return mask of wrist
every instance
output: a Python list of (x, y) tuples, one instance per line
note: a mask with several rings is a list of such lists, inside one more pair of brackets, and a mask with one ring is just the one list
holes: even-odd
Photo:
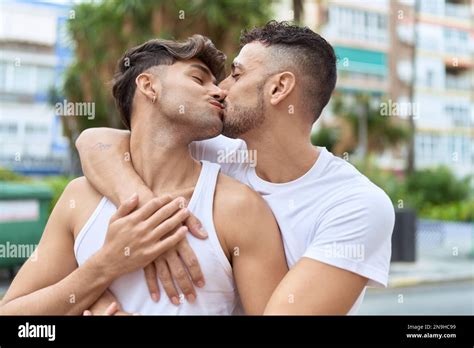
[(138, 194), (138, 200), (139, 198), (138, 206), (141, 207), (155, 197), (155, 196), (151, 190), (146, 186), (142, 184), (141, 184), (139, 185), (138, 185), (135, 192)]
[[(153, 198), (154, 198), (153, 192), (145, 185), (141, 182), (138, 183), (125, 185), (121, 184), (120, 185), (116, 185), (116, 189), (112, 198), (114, 205), (118, 206), (128, 200), (135, 193), (137, 193), (139, 198), (139, 207), (140, 207), (147, 202)], [(128, 177), (121, 181), (122, 183), (128, 181)]]
[(98, 252), (88, 259), (84, 266), (89, 267), (94, 273), (100, 283), (106, 284), (110, 284), (114, 280), (120, 276), (120, 269), (116, 267), (109, 261), (107, 261), (111, 259), (105, 254), (104, 248), (101, 248)]

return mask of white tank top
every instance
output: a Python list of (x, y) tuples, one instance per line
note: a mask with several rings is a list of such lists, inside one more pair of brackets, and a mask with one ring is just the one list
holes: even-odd
[[(143, 269), (127, 274), (116, 279), (109, 288), (117, 298), (125, 311), (132, 313), (170, 315), (214, 314), (227, 315), (238, 313), (240, 306), (237, 290), (234, 283), (231, 266), (222, 249), (216, 233), (213, 221), (213, 204), (216, 181), (220, 168), (218, 164), (202, 161), (202, 168), (195, 189), (188, 206), (189, 210), (201, 221), (209, 236), (206, 240), (197, 239), (189, 233), (187, 238), (198, 259), (205, 278), (205, 285), (202, 289), (195, 287), (197, 296), (196, 301), (192, 304), (188, 303), (184, 296), (180, 295), (180, 306), (175, 306), (168, 298), (160, 282), (159, 283), (161, 297), (157, 303), (152, 301), (145, 281)], [(107, 198), (103, 197), (95, 210), (77, 236), (74, 246), (75, 255), (79, 266), (100, 249), (104, 242), (110, 218), (116, 212), (116, 207)]]

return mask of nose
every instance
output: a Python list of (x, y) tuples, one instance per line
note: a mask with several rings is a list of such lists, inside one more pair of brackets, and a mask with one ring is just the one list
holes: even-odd
[(226, 87), (228, 84), (229, 77), (230, 75), (228, 77), (223, 80), (219, 83), (218, 87), (222, 89), (228, 90), (228, 88)]
[(227, 95), (227, 91), (223, 89), (218, 86), (215, 86), (215, 88), (212, 92), (212, 97), (221, 102), (225, 99)]

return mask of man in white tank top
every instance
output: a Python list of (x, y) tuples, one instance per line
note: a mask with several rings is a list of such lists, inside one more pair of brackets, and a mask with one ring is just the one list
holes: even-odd
[[(108, 296), (116, 296), (125, 311), (149, 314), (233, 314), (241, 303), (246, 314), (261, 314), (274, 290), (287, 271), (284, 249), (277, 224), (268, 205), (256, 192), (219, 172), (220, 165), (192, 159), (188, 146), (194, 141), (212, 138), (221, 132), (224, 91), (216, 85), (223, 72), (224, 55), (205, 37), (195, 35), (183, 43), (161, 40), (151, 40), (126, 52), (119, 62), (113, 86), (113, 94), (125, 125), (131, 129), (131, 146), (123, 161), (130, 161), (153, 193), (161, 196), (137, 208), (139, 203), (136, 194), (118, 207), (93, 188), (84, 177), (75, 179), (68, 185), (52, 213), (36, 252), (22, 267), (0, 304), (0, 314), (80, 314), (89, 307), (109, 288)], [(199, 260), (205, 282), (185, 301), (181, 298), (152, 298), (146, 283), (143, 268), (168, 255), (169, 260), (186, 240)], [(200, 220), (209, 237), (202, 240), (185, 233), (187, 228), (180, 225), (192, 214)], [(180, 191), (181, 197), (172, 199)]]
[[(387, 287), (391, 250), (391, 238), (394, 222), (394, 208), (388, 196), (346, 161), (334, 156), (324, 148), (313, 146), (310, 141), (312, 127), (329, 100), (336, 84), (336, 58), (333, 48), (320, 36), (308, 28), (273, 21), (244, 33), (241, 38), (242, 49), (232, 64), (232, 73), (219, 85), (226, 90), (223, 135), (210, 140), (193, 143), (190, 148), (194, 157), (219, 163), (223, 171), (259, 192), (271, 207), (281, 229), (289, 270), (266, 306), (265, 314), (336, 314), (355, 313), (362, 300), (366, 286)], [(129, 149), (130, 140), (127, 132), (102, 129), (85, 131), (77, 143), (85, 174), (106, 195), (120, 202), (137, 187), (141, 188), (140, 196), (148, 199), (146, 186), (130, 165), (116, 159)], [(86, 145), (99, 139), (109, 145), (108, 151), (100, 152)], [(110, 173), (125, 172), (122, 177), (110, 177)], [(169, 276), (163, 273), (159, 278), (167, 284)]]

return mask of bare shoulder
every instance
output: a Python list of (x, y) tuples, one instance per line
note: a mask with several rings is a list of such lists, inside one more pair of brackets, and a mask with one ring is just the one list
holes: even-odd
[(54, 209), (59, 209), (62, 215), (68, 220), (68, 224), (75, 237), (85, 223), (92, 214), (100, 200), (102, 196), (96, 191), (84, 176), (72, 180), (65, 188)]
[(95, 200), (100, 199), (101, 195), (98, 193), (84, 176), (81, 176), (70, 181), (64, 190), (62, 195), (63, 197), (71, 199), (71, 206), (75, 202), (88, 203)]
[(234, 179), (223, 174), (219, 174), (216, 186), (215, 201), (222, 210), (218, 213), (227, 217), (232, 216), (239, 212), (258, 214), (258, 210), (270, 210), (264, 199), (256, 192), (248, 186)]
[(217, 182), (214, 200), (214, 221), (217, 231), (222, 232), (222, 236), (225, 240), (226, 245), (229, 251), (233, 248), (232, 244), (238, 244), (248, 239), (253, 239), (260, 228), (264, 228), (265, 224), (272, 224), (276, 225), (271, 209), (260, 195), (249, 187), (223, 174), (219, 174)]

